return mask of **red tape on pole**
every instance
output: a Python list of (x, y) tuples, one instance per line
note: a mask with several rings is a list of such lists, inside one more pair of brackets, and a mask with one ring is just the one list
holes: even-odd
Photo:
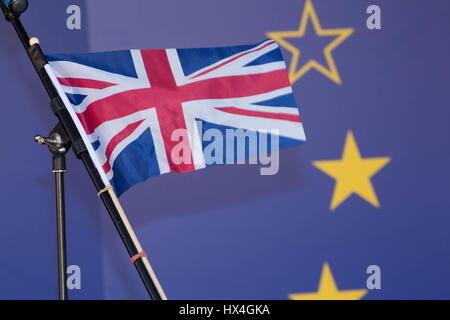
[(131, 256), (130, 262), (134, 264), (136, 260), (140, 258), (147, 257), (147, 254), (143, 251), (140, 252), (132, 257)]

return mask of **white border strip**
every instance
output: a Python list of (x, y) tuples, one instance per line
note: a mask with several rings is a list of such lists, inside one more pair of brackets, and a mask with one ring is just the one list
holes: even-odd
[(82, 125), (78, 117), (73, 109), (69, 100), (58, 81), (50, 65), (46, 63), (45, 69), (57, 91), (76, 126), (92, 160), (99, 173), (102, 180), (105, 186), (108, 186), (110, 183), (107, 177), (102, 168), (94, 150)]

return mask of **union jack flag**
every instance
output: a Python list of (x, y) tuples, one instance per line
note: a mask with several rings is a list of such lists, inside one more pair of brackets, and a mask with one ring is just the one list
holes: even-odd
[[(227, 129), (241, 129), (255, 131), (261, 137), (260, 133), (269, 131), (269, 139), (272, 128), (278, 130), (280, 148), (306, 141), (303, 128), (280, 50), (274, 41), (268, 40), (256, 45), (195, 49), (132, 50), (99, 53), (48, 55), (49, 67), (53, 74), (52, 79), (57, 89), (65, 94), (64, 99), (69, 106), (74, 121), (82, 126), (82, 134), (84, 139), (102, 177), (114, 187), (115, 192), (119, 195), (135, 184), (154, 176), (169, 172), (183, 173), (203, 168), (210, 165), (204, 161), (203, 154), (205, 143), (201, 141), (204, 130), (214, 128), (223, 132)], [(190, 161), (176, 162), (171, 155), (180, 141), (172, 136), (177, 129), (186, 129)]]

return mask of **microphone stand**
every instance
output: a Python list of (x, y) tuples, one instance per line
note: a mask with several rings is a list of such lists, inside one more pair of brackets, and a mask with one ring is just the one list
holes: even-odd
[(67, 289), (67, 276), (66, 243), (65, 220), (65, 209), (64, 174), (66, 171), (66, 159), (65, 155), (70, 148), (70, 141), (60, 123), (51, 131), (48, 139), (39, 135), (35, 136), (34, 140), (41, 145), (46, 144), (53, 157), (52, 156), (53, 171), (55, 175), (57, 220), (57, 238), (58, 260), (58, 273), (59, 295), (59, 300), (68, 300)]
[(67, 299), (66, 274), (65, 239), (64, 204), (64, 187), (63, 180), (65, 169), (65, 154), (71, 144), (75, 154), (83, 163), (88, 173), (118, 232), (127, 251), (131, 258), (148, 293), (153, 300), (163, 300), (167, 299), (145, 255), (111, 186), (104, 184), (84, 143), (63, 101), (51, 80), (51, 75), (46, 70), (48, 62), (39, 45), (39, 41), (35, 38), (30, 39), (20, 20), (20, 13), (13, 12), (0, 0), (0, 5), (7, 21), (12, 24), (31, 61), (50, 99), (50, 105), (59, 122), (48, 139), (36, 135), (35, 142), (48, 144), (53, 156), (53, 169), (55, 173), (56, 181), (57, 205), (58, 244), (59, 294), (60, 299)]

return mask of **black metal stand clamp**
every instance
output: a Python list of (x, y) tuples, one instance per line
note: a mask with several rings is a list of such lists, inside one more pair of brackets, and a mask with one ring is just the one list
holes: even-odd
[[(132, 262), (136, 268), (147, 291), (153, 300), (163, 300), (167, 299), (136, 237), (127, 220), (114, 192), (104, 192), (109, 188), (103, 182), (68, 111), (51, 80), (45, 68), (48, 63), (39, 45), (39, 41), (35, 38), (30, 40), (20, 20), (20, 14), (27, 8), (24, 4), (25, 0), (9, 0), (9, 9), (3, 0), (0, 0), (0, 6), (5, 16), (6, 20), (10, 22), (14, 28), (30, 59), (50, 99), (52, 109), (59, 121), (60, 131), (61, 136), (67, 137), (75, 154), (83, 163), (86, 169), (120, 236), (127, 250)], [(59, 269), (60, 287), (60, 296), (66, 294), (65, 288), (66, 282), (64, 278), (67, 270), (63, 269), (65, 263), (64, 250), (60, 250), (61, 257)], [(63, 195), (63, 171), (56, 175), (57, 190)], [(54, 160), (54, 165), (58, 168), (63, 168), (65, 158), (57, 156)], [(58, 216), (64, 218), (63, 198), (61, 198)], [(60, 235), (63, 236), (64, 219), (60, 219), (58, 223)], [(60, 148), (65, 148), (64, 154), (68, 149), (62, 144)], [(60, 248), (64, 248), (63, 240)]]

